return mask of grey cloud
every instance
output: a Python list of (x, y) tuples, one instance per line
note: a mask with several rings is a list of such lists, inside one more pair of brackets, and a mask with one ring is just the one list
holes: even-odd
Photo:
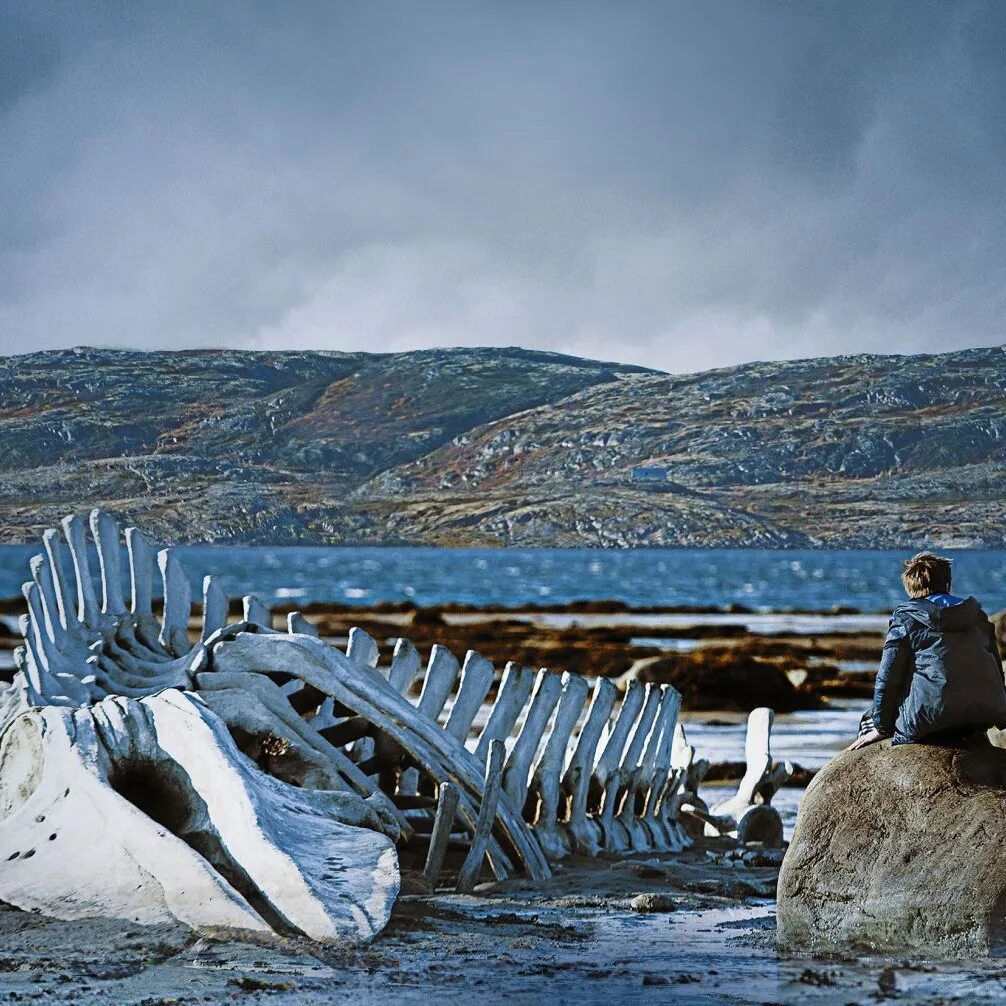
[(797, 2), (635, 3), (459, 3), (5, 5), (0, 93), (0, 353), (85, 343), (155, 348), (211, 345), (400, 350), (430, 345), (518, 344), (685, 370), (755, 359), (851, 351), (922, 351), (1001, 341), (1006, 223), (1002, 215), (1006, 13), (998, 4)]

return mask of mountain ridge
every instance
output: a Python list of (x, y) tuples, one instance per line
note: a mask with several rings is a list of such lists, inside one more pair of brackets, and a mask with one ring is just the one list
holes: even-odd
[(0, 541), (30, 541), (65, 512), (101, 505), (168, 542), (637, 546), (644, 545), (814, 547), (1006, 546), (1001, 500), (1006, 470), (1006, 346), (891, 357), (873, 354), (745, 364), (685, 375), (513, 347), (361, 353), (194, 350), (148, 353), (85, 347), (0, 358)]

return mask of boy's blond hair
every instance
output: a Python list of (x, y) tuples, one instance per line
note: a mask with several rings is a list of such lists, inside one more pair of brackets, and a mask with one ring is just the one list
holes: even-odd
[(904, 562), (904, 569), (901, 579), (909, 598), (919, 598), (938, 593), (946, 593), (950, 591), (952, 575), (950, 558), (940, 557), (928, 551), (922, 551)]

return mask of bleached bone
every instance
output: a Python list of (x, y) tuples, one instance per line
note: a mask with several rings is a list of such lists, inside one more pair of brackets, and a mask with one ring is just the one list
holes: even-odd
[(229, 611), (229, 599), (217, 580), (212, 576), (205, 576), (203, 582), (203, 606), (201, 639), (204, 643), (216, 632), (224, 627), (227, 623)]
[(288, 614), (287, 625), (287, 631), (292, 634), (306, 634), (318, 637), (319, 633), (317, 627), (311, 622), (300, 612), (295, 611)]
[(749, 714), (746, 727), (745, 750), (746, 769), (737, 791), (731, 801), (724, 801), (722, 813), (728, 813), (727, 808), (732, 806), (743, 807), (751, 805), (754, 801), (755, 791), (771, 768), (772, 762), (770, 746), (770, 737), (774, 715), (771, 709), (763, 707), (754, 710)]
[(286, 929), (326, 942), (368, 938), (385, 925), (399, 884), (392, 842), (373, 831), (341, 823), (330, 793), (299, 790), (262, 773), (240, 756), (223, 723), (195, 697), (171, 691), (139, 700), (111, 697), (88, 709), (47, 708), (22, 714), (4, 733), (0, 753), (0, 860), (0, 899), (63, 919), (111, 916), (145, 924), (162, 924), (177, 920), (195, 928)]
[(658, 745), (649, 768), (649, 779), (642, 813), (638, 819), (648, 837), (648, 845), (653, 848), (679, 851), (683, 848), (677, 836), (665, 824), (659, 812), (672, 775), (671, 756), (681, 703), (681, 694), (668, 686), (665, 702), (665, 712)]
[(421, 671), (421, 659), (413, 644), (408, 639), (399, 638), (396, 642), (388, 678), (390, 686), (399, 693), (406, 694)]
[[(278, 686), (263, 675), (218, 671), (196, 675), (201, 698), (232, 728), (254, 737), (281, 741), (283, 749), (274, 758), (274, 774), (307, 788), (345, 790), (366, 799), (384, 823), (371, 825), (394, 838), (409, 827), (388, 797), (374, 788), (371, 782), (344, 752), (330, 744), (292, 709)], [(288, 753), (293, 765), (287, 768), (282, 766), (283, 756)]]
[(56, 529), (47, 529), (43, 534), (43, 542), (46, 553), (47, 563), (53, 581), (58, 610), (58, 620), (67, 633), (74, 636), (79, 635), (79, 624), (70, 592), (69, 581), (63, 565), (62, 548)]
[(543, 668), (538, 674), (532, 699), (522, 728), (506, 762), (503, 775), (503, 787), (515, 807), (523, 808), (527, 797), (530, 769), (549, 720), (560, 698), (562, 690), (562, 679)]
[(716, 815), (712, 814), (700, 800), (695, 803), (684, 803), (681, 808), (689, 815), (694, 817), (704, 824), (706, 828), (711, 829), (713, 835), (726, 834), (737, 825), (732, 817)]
[(497, 814), (497, 806), (501, 796), (503, 762), (505, 751), (503, 743), (497, 740), (491, 742), (489, 755), (485, 772), (485, 783), (475, 828), (470, 848), (459, 874), (457, 882), (457, 890), (462, 893), (468, 893), (473, 890), (483, 861), (487, 854), (492, 855), (490, 845), (491, 829)]
[[(614, 721), (609, 730), (593, 771), (590, 788), (595, 793), (593, 809), (602, 815), (610, 803), (612, 814), (618, 783), (616, 776), (630, 732), (642, 708), (645, 697), (644, 685), (636, 678), (629, 682)], [(604, 844), (603, 832), (600, 843)]]
[(22, 585), (22, 593), (28, 609), (25, 638), (31, 643), (33, 656), (37, 664), (48, 674), (53, 674), (59, 669), (57, 651), (46, 631), (44, 618), (39, 600), (40, 591), (34, 582), (27, 582)]
[(745, 741), (745, 753), (746, 769), (735, 794), (730, 798), (719, 803), (713, 809), (713, 813), (736, 821), (739, 815), (749, 806), (753, 804), (755, 791), (771, 768), (770, 735), (773, 714), (771, 710), (763, 707), (753, 710), (748, 716)]
[(468, 650), (462, 670), (458, 693), (444, 728), (446, 732), (464, 744), (473, 721), (495, 678), (493, 665), (474, 650)]
[(255, 595), (249, 594), (242, 597), (243, 620), (249, 624), (272, 628), (272, 617), (270, 609)]
[(695, 758), (695, 748), (688, 743), (683, 725), (679, 720), (674, 729), (671, 752), (671, 770), (659, 804), (658, 817), (663, 828), (671, 839), (671, 848), (690, 848), (695, 842), (683, 825), (681, 816), (685, 805), (690, 805), (698, 801), (698, 788), (709, 762)]
[(662, 779), (656, 789), (656, 796), (653, 806), (648, 806), (643, 818), (643, 824), (654, 838), (654, 847), (673, 852), (679, 852), (691, 846), (692, 841), (686, 833), (680, 823), (681, 803), (677, 799), (683, 774), (678, 770), (671, 767), (664, 767)]
[[(364, 672), (370, 674), (377, 674), (376, 669), (380, 657), (378, 645), (374, 639), (363, 630), (357, 627), (351, 627), (345, 655)], [(352, 758), (368, 773), (380, 767), (380, 760), (376, 756), (376, 740), (372, 726), (359, 716), (355, 720), (361, 721), (356, 731), (356, 738), (353, 742), (350, 750)], [(349, 720), (343, 726), (351, 726), (354, 720)]]
[(379, 649), (375, 640), (363, 630), (356, 627), (350, 628), (347, 650), (347, 657), (354, 662), (369, 668), (376, 668), (379, 658)]
[(532, 786), (538, 797), (538, 805), (534, 820), (536, 834), (547, 856), (556, 859), (561, 858), (570, 851), (561, 835), (558, 822), (561, 775), (570, 737), (586, 702), (589, 687), (585, 678), (567, 673), (562, 676), (562, 692), (551, 731), (543, 753), (533, 773)]
[[(598, 819), (602, 835), (602, 843), (605, 850), (611, 852), (626, 852), (629, 847), (628, 833), (617, 818), (622, 806), (625, 784), (638, 762), (644, 743), (656, 714), (659, 692), (650, 684), (643, 684), (641, 688), (639, 705), (635, 706), (637, 713), (631, 724), (631, 736), (607, 782), (604, 793), (604, 801)], [(629, 696), (627, 692), (619, 724), (625, 713), (624, 705), (628, 703)]]
[(152, 614), (152, 585), (153, 551), (143, 534), (137, 528), (127, 528), (125, 534), (129, 559), (131, 586), (131, 611), (134, 616), (146, 616)]
[[(418, 707), (420, 714), (435, 722), (444, 708), (448, 697), (456, 683), (460, 672), (460, 665), (452, 653), (445, 647), (435, 643), (431, 650), (426, 672), (421, 690)], [(417, 792), (419, 774), (417, 769), (411, 767), (403, 774), (399, 788), (403, 794), (413, 794)]]
[(78, 621), (92, 631), (101, 628), (98, 605), (94, 591), (84, 534), (84, 523), (78, 515), (70, 515), (63, 519), (62, 524), (70, 551), (75, 575), (78, 603), (76, 615)]
[(744, 830), (746, 836), (757, 832), (772, 836), (776, 845), (782, 843), (782, 823), (777, 811), (769, 806), (774, 793), (792, 775), (792, 766), (787, 763), (779, 765), (773, 763), (771, 752), (771, 731), (775, 713), (767, 707), (759, 707), (748, 715), (745, 743), (746, 770), (734, 796), (711, 807), (711, 815), (719, 822), (707, 821), (705, 831), (708, 836), (726, 833), (738, 835), (738, 825), (751, 808), (764, 806), (766, 810), (750, 816)]
[[(102, 605), (94, 595), (83, 522), (71, 517), (64, 524), (77, 578), (77, 603), (66, 593), (55, 533), (45, 535), (46, 556), (31, 563), (34, 582), (26, 586), (25, 646), (19, 649), (17, 680), (0, 695), (1, 728), (21, 722), (18, 714), (33, 704), (46, 707), (25, 716), (65, 715), (74, 732), (63, 731), (62, 763), (84, 752), (72, 747), (87, 734), (79, 723), (102, 719), (101, 769), (115, 763), (107, 748), (112, 744), (150, 763), (195, 806), (209, 805), (226, 826), (236, 859), (221, 862), (227, 877), (244, 877), (252, 903), (230, 889), (202, 859), (177, 840), (189, 862), (177, 863), (165, 830), (126, 802), (126, 813), (147, 822), (145, 827), (116, 826), (124, 802), (100, 779), (89, 783), (107, 789), (107, 802), (83, 793), (86, 806), (96, 805), (99, 822), (81, 832), (85, 843), (109, 826), (117, 835), (146, 835), (152, 846), (141, 853), (92, 842), (78, 856), (44, 857), (41, 849), (24, 858), (52, 877), (66, 875), (66, 886), (87, 896), (68, 899), (55, 880), (48, 896), (34, 877), (25, 889), (12, 870), (2, 871), (15, 887), (7, 898), (38, 909), (32, 899), (42, 897), (48, 913), (131, 914), (130, 898), (139, 898), (154, 917), (179, 917), (203, 924), (298, 930), (320, 939), (366, 938), (383, 925), (397, 886), (397, 866), (391, 837), (411, 833), (394, 807), (345, 757), (311, 732), (273, 682), (257, 674), (258, 687), (228, 687), (227, 674), (215, 675), (207, 693), (238, 731), (254, 732), (274, 746), (285, 771), (281, 750), (296, 751), (297, 788), (279, 782), (253, 768), (206, 706), (175, 691), (160, 691), (169, 685), (189, 687), (206, 654), (203, 646), (190, 647), (187, 632), (190, 603), (186, 576), (169, 551), (158, 555), (165, 586), (164, 617), (159, 625), (151, 612), (151, 552), (139, 532), (127, 530), (134, 610), (124, 611), (116, 524), (97, 512), (90, 519), (102, 574)], [(190, 721), (166, 724), (159, 712), (151, 729), (143, 730), (144, 707), (176, 701), (197, 702), (222, 749), (215, 754), (204, 732)], [(242, 802), (237, 781), (250, 775), (264, 781), (252, 819), (258, 824), (283, 825), (282, 843), (271, 852), (254, 837), (258, 831), (240, 823)], [(330, 839), (345, 821), (358, 833), (347, 840), (339, 864), (316, 858), (336, 856), (336, 847), (310, 823), (312, 813)], [(124, 890), (110, 884), (72, 875), (93, 859), (121, 878)], [(211, 589), (204, 634), (209, 638), (226, 623), (226, 598), (220, 593), (215, 616)], [(175, 735), (185, 751), (184, 772), (156, 753)], [(0, 759), (0, 787), (24, 788), (10, 758)], [(8, 836), (26, 832), (39, 815), (4, 822)], [(379, 842), (380, 866), (366, 875), (367, 849)], [(55, 765), (52, 779), (74, 776), (71, 765)], [(297, 850), (302, 837), (315, 860), (305, 864)], [(17, 748), (18, 727), (2, 733)], [(274, 907), (266, 903), (273, 885), (278, 885)], [(50, 728), (44, 735), (57, 740), (60, 732)], [(139, 860), (142, 870), (122, 865)], [(138, 874), (147, 884), (130, 883)]]
[(437, 807), (426, 861), (423, 874), (425, 880), (431, 890), (435, 888), (442, 869), (458, 804), (458, 790), (451, 782), (443, 782), (439, 788)]
[(190, 649), (187, 632), (191, 608), (191, 592), (186, 574), (171, 549), (163, 549), (157, 553), (157, 562), (161, 572), (163, 588), (163, 605), (162, 626), (158, 640), (165, 649), (176, 656), (181, 656)]
[[(273, 629), (271, 613), (252, 594), (244, 599), (244, 621), (228, 625), (228, 596), (213, 578), (204, 578), (201, 638), (189, 642), (191, 602), (188, 577), (169, 548), (155, 554), (165, 590), (160, 621), (152, 610), (154, 550), (138, 530), (126, 529), (131, 587), (130, 611), (124, 601), (118, 523), (97, 510), (89, 518), (101, 575), (101, 605), (94, 592), (84, 522), (73, 516), (63, 522), (76, 580), (74, 597), (55, 531), (44, 534), (45, 555), (33, 558), (14, 683), (0, 692), (0, 731), (31, 706), (46, 707), (38, 715), (100, 718), (105, 746), (120, 751), (147, 750), (150, 732), (140, 728), (153, 705), (195, 703), (200, 718), (234, 735), (218, 741), (228, 765), (214, 806), (223, 808), (246, 773), (267, 779), (266, 790), (297, 796), (332, 819), (385, 841), (415, 841), (431, 833), (426, 862), (435, 884), (448, 840), (470, 843), (460, 887), (472, 886), (484, 857), (501, 880), (517, 867), (538, 878), (549, 876), (547, 857), (601, 848), (682, 848), (687, 842), (678, 818), (685, 801), (704, 814), (695, 794), (702, 770), (676, 722), (679, 701), (674, 690), (631, 683), (618, 705), (613, 684), (598, 679), (589, 709), (584, 713), (589, 686), (584, 678), (507, 665), (477, 741), (470, 739), (473, 724), (495, 681), (491, 663), (469, 650), (463, 670), (445, 647), (434, 645), (416, 704), (405, 697), (420, 673), (421, 659), (409, 640), (398, 640), (387, 677), (379, 670), (377, 641), (354, 626), (345, 655), (319, 639), (316, 628), (296, 611), (288, 617), (286, 633)], [(262, 908), (271, 880), (240, 863), (238, 873), (250, 883), (248, 905), (264, 926), (309, 930)], [(207, 779), (201, 764), (183, 778), (158, 755), (154, 760), (169, 781), (179, 779), (192, 807)], [(363, 890), (345, 896), (345, 917), (371, 916), (359, 903)], [(765, 799), (777, 781), (778, 770), (760, 777), (752, 799)], [(290, 881), (309, 893), (330, 879), (323, 874)], [(202, 728), (171, 726), (199, 747)], [(161, 898), (165, 904), (180, 893), (170, 878)], [(749, 813), (741, 831), (757, 823)], [(7, 770), (0, 762), (0, 789)]]
[(45, 631), (50, 642), (61, 651), (70, 648), (71, 638), (60, 621), (58, 604), (53, 577), (49, 566), (44, 556), (37, 555), (28, 560), (34, 583), (38, 587)]
[(663, 696), (659, 685), (647, 684), (645, 705), (634, 727), (633, 733), (616, 776), (617, 786), (615, 790), (616, 798), (612, 805), (612, 815), (602, 814), (602, 827), (605, 837), (605, 846), (608, 851), (621, 851), (634, 849), (633, 823), (635, 815), (634, 798), (635, 784), (642, 769), (641, 761), (659, 712)]
[(33, 699), (32, 704), (42, 704), (48, 701), (61, 705), (71, 705), (75, 704), (73, 699), (65, 694), (62, 686), (49, 671), (39, 648), (37, 632), (28, 616), (19, 616), (19, 628), (25, 640), (25, 644), (22, 650), (21, 664), (27, 677), (28, 693)]
[(435, 644), (432, 648), (419, 701), (419, 711), (425, 716), (433, 720), (437, 719), (457, 681), (460, 670), (459, 662), (446, 647)]
[[(454, 782), (459, 787), (459, 815), (474, 829), (475, 807), (482, 797), (483, 773), (473, 754), (396, 692), (379, 675), (363, 675), (342, 653), (313, 637), (241, 632), (214, 645), (212, 660), (216, 670), (255, 672), (263, 668), (276, 667), (295, 669), (297, 676), (313, 687), (332, 696), (338, 704), (365, 718), (407, 752), (431, 777)], [(548, 866), (533, 833), (508, 800), (500, 798), (496, 824), (516, 851), (529, 875), (539, 878), (549, 876)], [(508, 856), (494, 839), (490, 841), (489, 852), (497, 877), (506, 876)]]
[[(651, 837), (641, 819), (646, 810), (646, 797), (652, 785), (657, 762), (657, 754), (663, 744), (664, 731), (668, 728), (668, 719), (676, 720), (681, 703), (681, 695), (667, 684), (657, 687), (657, 710), (646, 738), (646, 744), (640, 764), (630, 769), (625, 781), (625, 795), (622, 802), (622, 811), (618, 819), (629, 838), (629, 847), (636, 852), (646, 852), (653, 848)], [(637, 815), (637, 805), (642, 802), (641, 813)], [(642, 801), (637, 798), (642, 792)], [(670, 729), (672, 733), (674, 728), (672, 723)]]
[(126, 610), (122, 590), (120, 552), (120, 530), (116, 521), (108, 514), (98, 509), (93, 509), (90, 515), (90, 525), (93, 539), (97, 549), (102, 587), (102, 613), (109, 615), (122, 615)]
[(496, 701), (476, 746), (475, 755), (480, 762), (485, 763), (488, 756), (489, 746), (492, 740), (505, 740), (511, 733), (525, 704), (530, 696), (535, 682), (534, 671), (509, 661), (504, 670)]
[(587, 816), (591, 770), (602, 731), (611, 716), (617, 694), (616, 687), (606, 678), (597, 678), (593, 685), (593, 696), (588, 713), (563, 779), (562, 788), (569, 801), (569, 814), (566, 828), (566, 843), (573, 851), (593, 856), (600, 851), (599, 830), (595, 822)]

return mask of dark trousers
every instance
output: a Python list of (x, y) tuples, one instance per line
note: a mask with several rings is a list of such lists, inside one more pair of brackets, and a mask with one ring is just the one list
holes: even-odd
[[(928, 744), (956, 746), (967, 743), (979, 737), (986, 731), (987, 727), (981, 726), (964, 726), (925, 735), (923, 739), (916, 741), (895, 740), (892, 744), (907, 743), (924, 743)], [(861, 717), (859, 726), (858, 737), (862, 737), (876, 728), (874, 720), (872, 719), (871, 710), (867, 710)]]

